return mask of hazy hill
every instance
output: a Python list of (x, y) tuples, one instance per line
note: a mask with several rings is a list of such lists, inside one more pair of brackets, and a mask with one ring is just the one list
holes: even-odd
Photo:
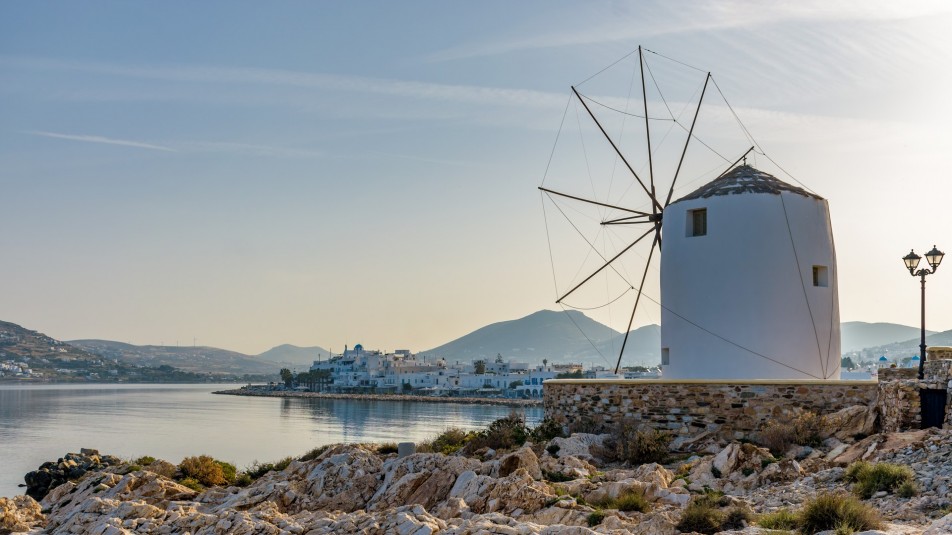
[(0, 360), (6, 360), (12, 358), (48, 358), (55, 357), (62, 360), (72, 359), (99, 362), (101, 358), (85, 350), (52, 338), (42, 333), (27, 329), (15, 323), (0, 321)]
[[(907, 340), (919, 336), (920, 332), (919, 328), (890, 323), (871, 323), (854, 321), (841, 323), (841, 351), (845, 353)], [(927, 334), (932, 334), (932, 331), (927, 331)]]
[[(449, 361), (469, 361), (480, 358), (494, 358), (499, 353), (507, 360), (511, 359), (536, 364), (544, 358), (552, 362), (585, 362), (605, 365), (606, 360), (614, 364), (623, 335), (611, 328), (591, 319), (578, 311), (563, 312), (543, 310), (519, 319), (494, 323), (476, 330), (462, 337), (422, 353), (446, 358)], [(630, 335), (624, 364), (633, 365), (632, 359), (647, 360), (652, 364), (659, 359), (660, 350), (659, 327), (655, 325), (637, 329)], [(599, 351), (605, 358), (599, 356)]]
[(276, 374), (278, 369), (274, 363), (262, 360), (237, 352), (205, 346), (192, 347), (144, 345), (140, 346), (112, 341), (111, 340), (74, 340), (69, 343), (102, 357), (144, 366), (156, 367), (166, 365), (179, 369), (194, 372), (232, 374), (242, 375), (247, 374)]
[[(237, 379), (236, 374), (229, 376), (212, 368), (196, 369), (192, 372), (159, 363), (144, 363), (131, 361), (123, 358), (118, 350), (114, 350), (113, 354), (91, 351), (73, 344), (57, 340), (42, 333), (30, 330), (9, 322), (0, 322), (0, 361), (7, 363), (14, 362), (20, 374), (7, 370), (2, 373), (3, 380), (22, 381), (107, 382), (199, 382), (211, 380)], [(110, 342), (104, 342), (100, 345), (117, 344)]]
[(289, 365), (298, 367), (305, 366), (310, 366), (314, 360), (329, 358), (329, 351), (323, 348), (317, 346), (309, 347), (301, 347), (289, 344), (282, 344), (257, 355), (257, 359), (282, 365)]
[[(916, 336), (915, 338), (903, 341), (886, 344), (874, 347), (865, 348), (864, 351), (870, 354), (875, 359), (881, 356), (886, 356), (891, 359), (902, 358), (910, 358), (919, 354), (920, 337)], [(926, 346), (952, 346), (952, 330), (927, 335), (926, 340)]]

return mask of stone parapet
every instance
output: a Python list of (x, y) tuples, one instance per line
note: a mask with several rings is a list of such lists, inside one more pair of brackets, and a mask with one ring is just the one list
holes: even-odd
[(881, 382), (909, 379), (915, 379), (918, 374), (918, 368), (882, 368), (878, 370), (878, 380)]
[(789, 416), (799, 411), (809, 411), (819, 414), (829, 414), (850, 406), (874, 406), (881, 390), (875, 381), (742, 381), (604, 380), (549, 380), (544, 383), (545, 416), (566, 425), (608, 429), (623, 421), (642, 423), (654, 428), (668, 430), (681, 435), (691, 435), (710, 430), (718, 429), (727, 435), (744, 436), (759, 429), (768, 421)]
[(944, 346), (932, 346), (927, 348), (927, 361), (940, 360), (948, 360), (952, 361), (952, 347)]
[(912, 379), (901, 379), (881, 381), (879, 385), (880, 396), (879, 394), (878, 410), (880, 414), (880, 424), (883, 431), (890, 432), (912, 429), (919, 429), (921, 425), (921, 401), (919, 392), (920, 384), (914, 375)]

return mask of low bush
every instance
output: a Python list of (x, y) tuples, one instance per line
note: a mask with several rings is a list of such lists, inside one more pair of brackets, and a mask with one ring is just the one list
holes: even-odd
[(589, 527), (594, 527), (600, 524), (604, 520), (605, 516), (604, 511), (596, 510), (589, 514), (587, 518), (587, 522)]
[(726, 519), (726, 515), (707, 500), (694, 498), (682, 512), (682, 516), (676, 527), (679, 531), (688, 533), (693, 532), (705, 534), (713, 534), (723, 530), (720, 528)]
[(727, 513), (719, 529), (720, 531), (731, 530), (743, 530), (752, 520), (752, 515), (749, 510), (741, 507), (732, 507)]
[(895, 492), (896, 495), (902, 498), (910, 498), (916, 496), (919, 492), (919, 488), (917, 484), (913, 481), (905, 481), (898, 486)]
[(543, 444), (550, 441), (554, 438), (564, 436), (563, 430), (563, 426), (559, 423), (553, 420), (546, 418), (541, 421), (536, 427), (531, 430), (530, 434), (530, 438), (534, 443)]
[(392, 442), (390, 443), (386, 443), (380, 444), (377, 448), (378, 453), (383, 455), (397, 453), (398, 451), (398, 445)]
[(430, 447), (433, 452), (447, 454), (447, 455), (455, 453), (465, 446), (472, 438), (471, 434), (459, 428), (449, 428), (433, 439), (430, 443)]
[(669, 433), (653, 429), (640, 429), (632, 424), (622, 423), (615, 429), (598, 450), (599, 456), (608, 461), (621, 461), (636, 465), (655, 462), (660, 463), (665, 463), (670, 454), (669, 445), (672, 439)]
[(823, 493), (806, 502), (799, 514), (799, 528), (802, 533), (811, 534), (827, 530), (835, 530), (847, 533), (877, 529), (881, 527), (881, 520), (877, 511), (848, 494), (844, 493)]
[(226, 481), (221, 465), (215, 461), (215, 459), (206, 455), (201, 455), (186, 458), (178, 465), (184, 479), (193, 479), (203, 486), (225, 485)]
[(328, 450), (332, 445), (328, 444), (328, 445), (319, 446), (311, 450), (297, 459), (303, 462), (306, 462), (314, 460), (321, 456), (324, 452)]
[(508, 450), (522, 446), (530, 438), (530, 430), (526, 427), (524, 416), (516, 412), (512, 412), (507, 416), (493, 421), (487, 429), (473, 434), (467, 445), (467, 452), (473, 452), (485, 447), (497, 450)]
[(797, 515), (788, 509), (780, 509), (774, 512), (761, 515), (757, 520), (757, 524), (763, 528), (767, 529), (784, 530), (794, 530), (798, 528), (799, 524), (799, 519)]
[(571, 481), (576, 479), (572, 477), (559, 472), (555, 472), (551, 471), (543, 470), (543, 476), (546, 481), (553, 482), (562, 482)]
[(155, 457), (149, 456), (142, 456), (133, 460), (132, 463), (138, 465), (147, 466), (153, 464), (157, 460)]
[(199, 492), (204, 489), (203, 485), (197, 480), (191, 477), (187, 477), (177, 482), (186, 487)]
[(277, 461), (269, 463), (259, 463), (257, 460), (253, 461), (251, 465), (247, 467), (243, 473), (249, 477), (252, 481), (257, 479), (272, 471), (282, 471), (295, 459), (290, 456)]
[(823, 430), (832, 424), (827, 417), (807, 411), (787, 420), (771, 420), (760, 430), (757, 442), (770, 450), (774, 456), (782, 456), (792, 445), (799, 445), (815, 447), (821, 443)]
[(844, 473), (844, 479), (850, 482), (854, 482), (853, 491), (859, 496), (865, 499), (872, 497), (876, 493), (882, 491), (893, 493), (903, 489), (904, 497), (910, 497), (918, 492), (915, 484), (914, 473), (909, 467), (885, 462), (873, 464), (864, 461), (860, 461), (850, 465)]
[(234, 484), (239, 487), (245, 487), (249, 485), (255, 481), (249, 474), (245, 472), (240, 472), (236, 477)]
[(648, 501), (641, 492), (628, 492), (615, 499), (611, 504), (611, 508), (626, 512), (630, 512), (635, 511), (644, 513), (650, 510), (650, 505)]

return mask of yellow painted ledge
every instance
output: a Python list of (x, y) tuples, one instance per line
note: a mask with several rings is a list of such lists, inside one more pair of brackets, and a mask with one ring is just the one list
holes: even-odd
[(649, 385), (653, 384), (672, 385), (684, 384), (689, 385), (733, 385), (737, 386), (754, 385), (835, 385), (839, 386), (860, 385), (877, 385), (879, 381), (871, 380), (866, 381), (854, 380), (776, 380), (768, 379), (746, 380), (711, 380), (639, 379), (549, 379), (544, 381), (543, 385)]

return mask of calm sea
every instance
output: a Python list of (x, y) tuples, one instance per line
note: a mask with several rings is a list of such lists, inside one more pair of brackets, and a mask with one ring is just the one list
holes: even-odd
[[(85, 447), (126, 458), (149, 455), (176, 463), (189, 455), (208, 454), (243, 468), (256, 460), (264, 462), (301, 454), (319, 445), (342, 442), (388, 442), (425, 440), (449, 427), (478, 428), (509, 413), (511, 409), (503, 406), (382, 401), (269, 398), (212, 395), (212, 391), (236, 387), (232, 385), (47, 385), (41, 386), (0, 386), (0, 497), (22, 494), (23, 475), (45, 462)], [(521, 408), (530, 424), (538, 422), (543, 415), (540, 407)]]

